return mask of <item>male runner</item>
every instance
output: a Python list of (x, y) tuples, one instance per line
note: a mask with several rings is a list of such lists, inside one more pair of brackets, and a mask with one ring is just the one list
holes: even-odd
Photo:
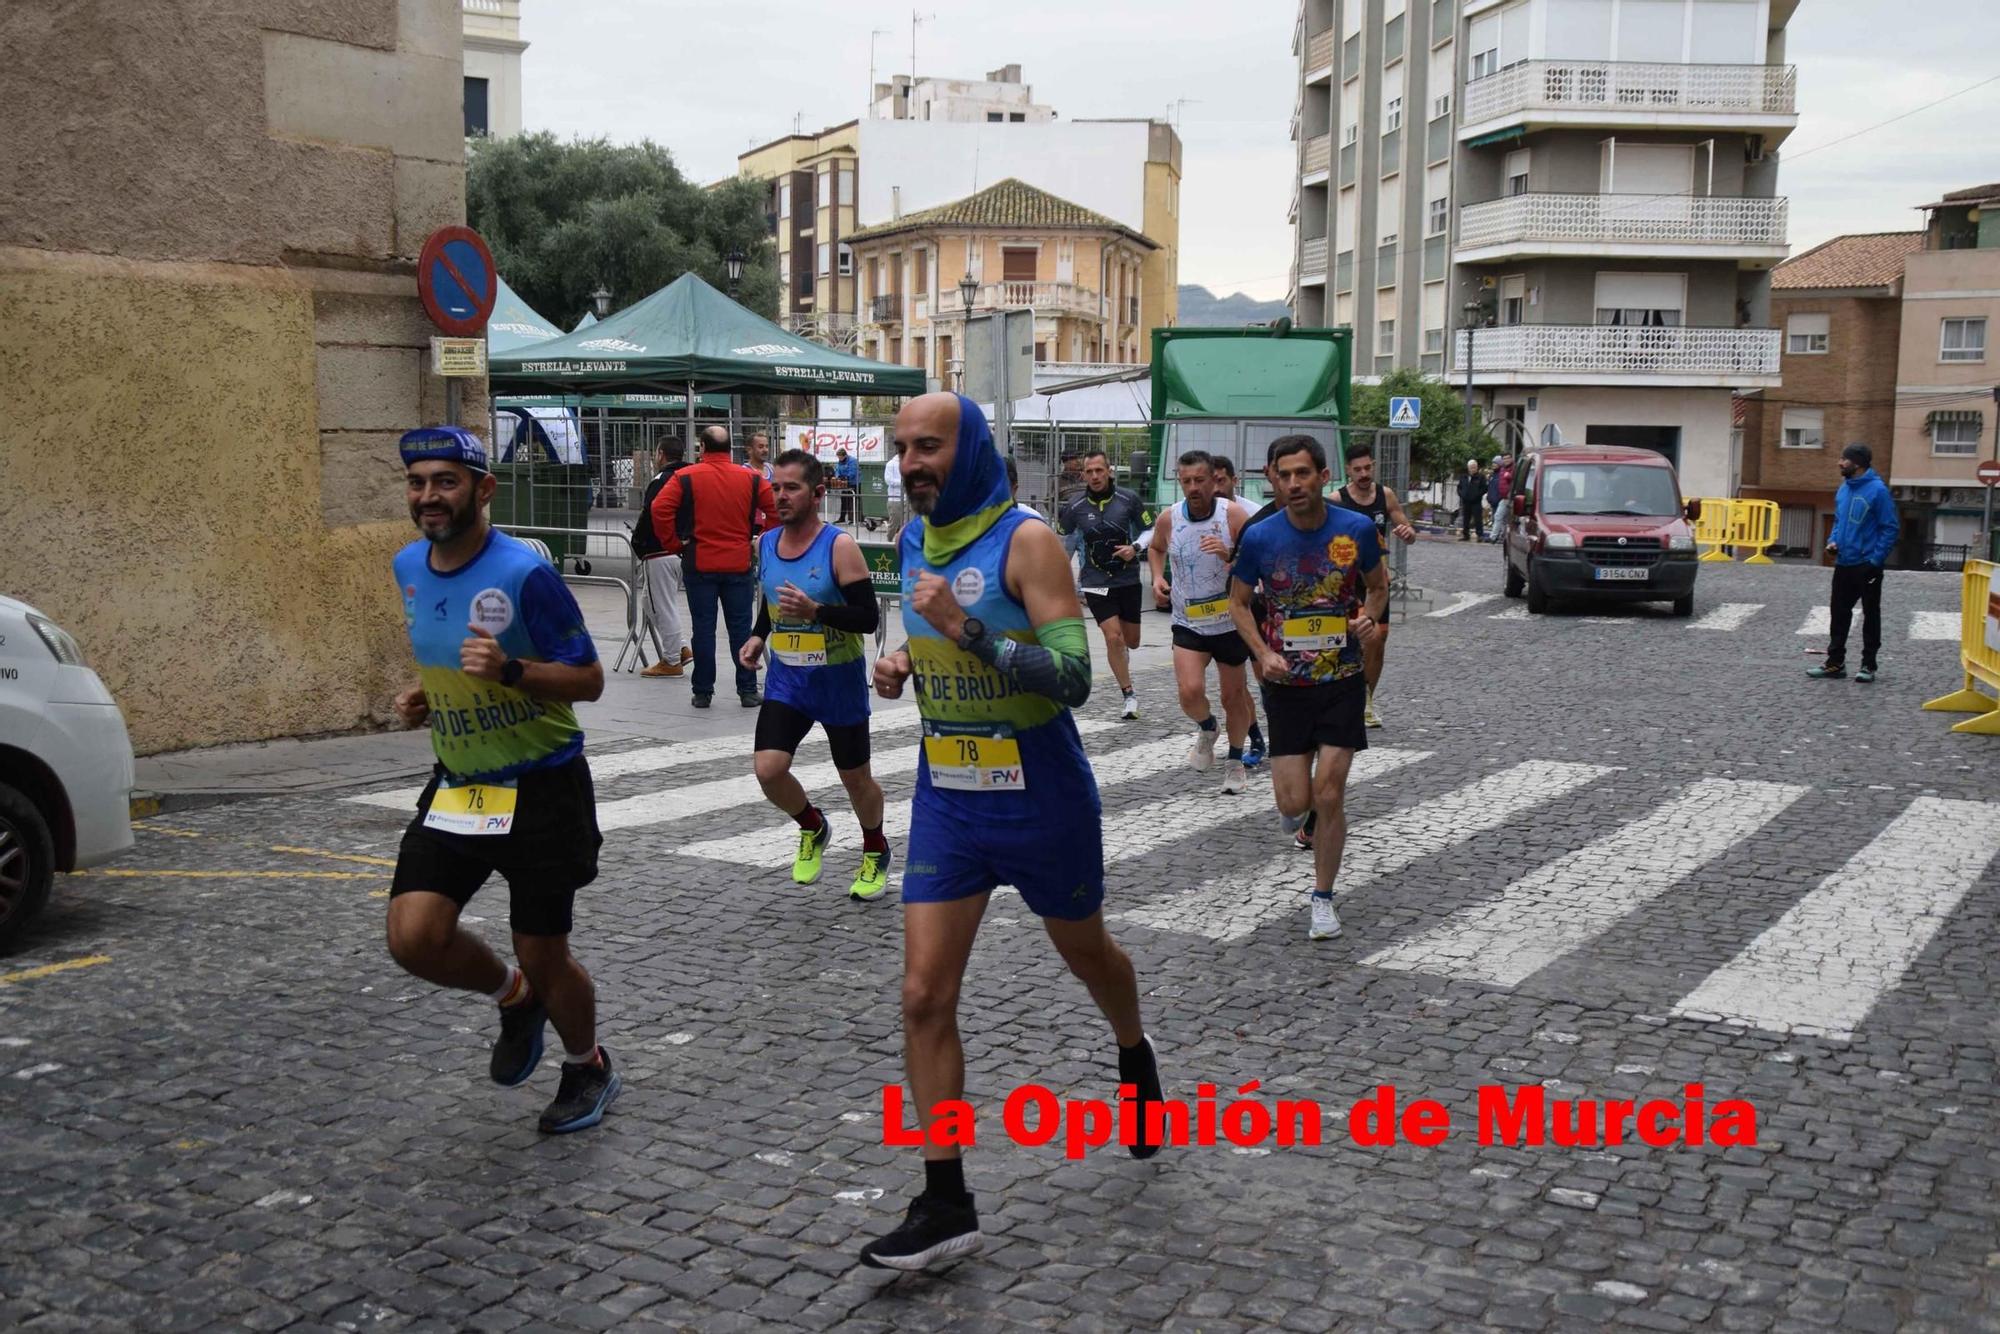
[[(595, 879), (600, 844), (592, 781), (572, 703), (601, 696), (604, 674), (578, 606), (554, 568), (523, 543), (490, 527), (484, 510), (497, 487), (481, 442), (465, 429), (442, 427), (411, 431), (401, 438), (410, 513), (423, 536), (397, 553), (393, 566), (421, 679), (397, 695), (393, 707), (408, 727), (429, 724), (437, 763), (400, 845), (387, 914), (387, 948), (405, 971), (441, 986), (485, 993), (500, 1005), (500, 1030), (488, 1068), (494, 1082), (511, 1087), (526, 1081), (542, 1058), (544, 1022), (552, 1020), (567, 1052), (557, 1095), (538, 1121), (542, 1132), (563, 1133), (596, 1125), (622, 1086), (608, 1052), (596, 1042), (594, 984), (568, 947), (575, 893)], [(463, 907), (495, 871), (507, 879), (516, 967), (504, 966), (480, 938), (458, 925)]]
[[(1211, 456), (1215, 490), (1218, 500), (1226, 501), (1244, 515), (1246, 523), (1256, 512), (1251, 505), (1237, 494), (1237, 476), (1235, 462), (1225, 455), (1217, 454)], [(1244, 698), (1250, 710), (1247, 738), (1244, 754), (1245, 768), (1254, 768), (1263, 763), (1266, 755), (1266, 741), (1260, 726), (1253, 697), (1246, 686)]]
[[(1361, 515), (1329, 505), (1323, 492), (1330, 475), (1323, 446), (1309, 435), (1286, 435), (1269, 445), (1270, 475), (1284, 511), (1241, 532), (1231, 586), (1231, 617), (1257, 662), (1271, 731), (1271, 766), (1277, 806), (1288, 830), (1302, 826), (1309, 811), (1318, 818), (1309, 939), (1328, 939), (1341, 934), (1331, 895), (1345, 841), (1344, 790), (1355, 751), (1367, 749), (1360, 647), (1379, 633), (1379, 619), (1386, 607), (1388, 579), (1374, 525)], [(1261, 625), (1252, 610), (1252, 595), (1261, 588), (1264, 601)]]
[[(1185, 500), (1168, 508), (1155, 524), (1148, 552), (1155, 596), (1171, 601), (1173, 661), (1181, 708), (1199, 729), (1188, 760), (1195, 769), (1208, 770), (1214, 762), (1218, 728), (1206, 694), (1206, 669), (1211, 658), (1216, 662), (1227, 724), (1228, 747), (1222, 791), (1240, 794), (1247, 786), (1243, 746), (1248, 725), (1249, 697), (1244, 668), (1249, 653), (1233, 625), (1229, 609), (1229, 558), (1245, 515), (1214, 495), (1212, 458), (1204, 451), (1191, 450), (1178, 457), (1178, 478)], [(1166, 576), (1171, 563), (1171, 587)]]
[(1137, 545), (1145, 532), (1142, 502), (1133, 490), (1115, 486), (1109, 456), (1102, 451), (1092, 451), (1081, 458), (1085, 490), (1059, 509), (1058, 530), (1068, 539), (1067, 546), (1082, 553), (1080, 580), (1089, 609), (1103, 636), (1108, 664), (1123, 694), (1122, 718), (1130, 721), (1140, 716), (1130, 671), (1129, 652), (1140, 647), (1141, 594)]
[[(1145, 1124), (1145, 1108), (1162, 1098), (1154, 1051), (1143, 1029), (1134, 969), (1104, 924), (1101, 808), (1096, 784), (1069, 711), (1091, 690), (1088, 650), (1068, 561), (1057, 534), (1013, 507), (999, 455), (978, 406), (957, 394), (929, 394), (906, 403), (895, 425), (912, 519), (901, 542), (908, 644), (875, 663), (876, 690), (893, 699), (913, 677), (924, 728), (905, 879), (905, 972), (902, 996), (906, 1068), (919, 1116), (927, 1127), (939, 1102), (964, 1097), (964, 1056), (956, 1018), (962, 978), (991, 890), (1012, 884), (1109, 1021), (1117, 1042), (1119, 1083), (1134, 1086), (1141, 1141), (1129, 1147), (1134, 1157), (1150, 1157), (1160, 1146)], [(957, 1149), (926, 1138), (924, 1188), (897, 1229), (863, 1248), (864, 1264), (910, 1270), (978, 1249), (982, 1238)]]
[[(1366, 516), (1374, 524), (1381, 547), (1386, 555), (1389, 534), (1406, 543), (1415, 541), (1416, 533), (1393, 490), (1377, 485), (1372, 441), (1361, 439), (1345, 447), (1344, 458), (1346, 481), (1338, 490), (1335, 505)], [(1385, 601), (1378, 634), (1362, 648), (1366, 686), (1364, 724), (1371, 728), (1383, 725), (1372, 704), (1382, 672), (1390, 619), (1389, 607)]]
[(826, 479), (821, 462), (805, 450), (789, 449), (774, 460), (772, 484), (779, 526), (761, 537), (759, 619), (739, 655), (740, 664), (754, 672), (767, 646), (773, 652), (754, 740), (755, 772), (766, 797), (801, 827), (792, 876), (797, 884), (814, 884), (820, 877), (831, 824), (790, 771), (796, 749), (816, 722), (826, 731), (834, 763), (864, 832), (861, 868), (850, 888), (852, 898), (873, 899), (887, 884), (889, 849), (883, 833), (883, 794), (870, 769), (869, 700), (864, 638), (878, 628), (878, 604), (856, 539), (820, 519)]

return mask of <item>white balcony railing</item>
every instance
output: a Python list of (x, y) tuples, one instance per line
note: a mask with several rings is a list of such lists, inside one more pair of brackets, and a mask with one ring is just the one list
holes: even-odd
[(1307, 140), (1304, 149), (1302, 163), (1302, 174), (1328, 171), (1331, 159), (1331, 134), (1324, 134)]
[[(1032, 307), (1040, 314), (1080, 315), (1093, 318), (1106, 317), (1109, 313), (1096, 292), (1069, 283), (1017, 281), (984, 284), (976, 290), (974, 310), (989, 310), (1005, 307)], [(937, 304), (937, 316), (962, 314), (964, 309), (960, 293), (956, 286), (949, 286), (940, 292)]]
[(1328, 252), (1328, 238), (1323, 236), (1304, 240), (1301, 247), (1300, 273), (1305, 276), (1323, 276), (1326, 272)]
[[(1781, 335), (1779, 329), (1744, 329), (1696, 326), (1656, 327), (1524, 324), (1476, 330), (1472, 351), (1472, 375), (1514, 372), (1549, 375), (1666, 376), (1777, 376)], [(1467, 330), (1456, 334), (1453, 368), (1462, 373), (1467, 365)]]
[(1334, 30), (1330, 27), (1309, 37), (1307, 45), (1306, 70), (1315, 71), (1329, 67), (1333, 63), (1334, 43)]
[(1466, 84), (1459, 125), (1466, 127), (1537, 111), (1605, 111), (1793, 115), (1796, 110), (1796, 67), (1789, 65), (1732, 65), (1554, 61), (1526, 61)]
[(1707, 197), (1676, 195), (1597, 195), (1530, 193), (1465, 206), (1461, 211), (1459, 249), (1468, 250), (1519, 242), (1629, 243), (1753, 247), (1784, 246), (1787, 237), (1788, 201), (1782, 198)]

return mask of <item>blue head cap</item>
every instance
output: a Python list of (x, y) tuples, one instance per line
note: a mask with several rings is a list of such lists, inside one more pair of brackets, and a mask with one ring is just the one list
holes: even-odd
[(996, 505), (1007, 505), (1011, 497), (1003, 460), (996, 447), (989, 424), (979, 406), (962, 395), (955, 395), (960, 409), (954, 462), (928, 522), (937, 529)]
[(407, 432), (399, 439), (399, 451), (406, 466), (421, 461), (446, 461), (460, 464), (477, 473), (490, 473), (487, 451), (479, 438), (466, 429), (458, 427), (424, 427)]

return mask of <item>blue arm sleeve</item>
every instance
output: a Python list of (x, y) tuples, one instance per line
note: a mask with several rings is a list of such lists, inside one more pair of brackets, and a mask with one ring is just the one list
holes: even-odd
[(522, 621), (536, 649), (546, 660), (577, 666), (587, 665), (598, 660), (598, 653), (585, 625), (581, 610), (568, 587), (552, 567), (542, 564), (529, 573), (523, 581), (520, 600)]

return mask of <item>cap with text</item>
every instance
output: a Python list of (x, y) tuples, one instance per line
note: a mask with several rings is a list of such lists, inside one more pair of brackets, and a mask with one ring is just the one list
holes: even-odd
[(475, 472), (488, 473), (490, 469), (486, 448), (476, 435), (462, 427), (420, 427), (402, 435), (399, 441), (399, 451), (406, 466), (425, 461), (440, 461), (457, 463)]

